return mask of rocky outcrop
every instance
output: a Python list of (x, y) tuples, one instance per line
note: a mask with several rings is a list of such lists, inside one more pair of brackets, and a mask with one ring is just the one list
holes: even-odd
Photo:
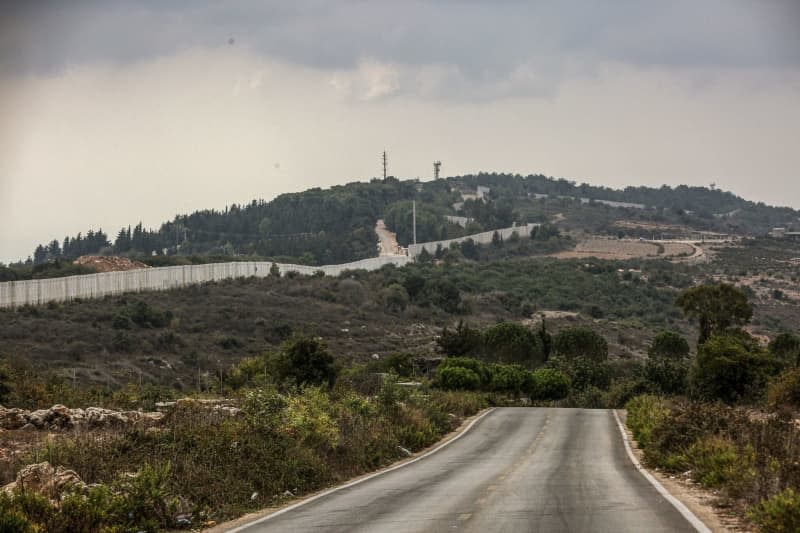
[(55, 468), (47, 462), (27, 465), (19, 471), (14, 482), (10, 483), (2, 488), (3, 491), (10, 494), (16, 492), (33, 492), (44, 496), (50, 499), (59, 499), (64, 492), (85, 491), (88, 487), (74, 471), (65, 469), (60, 466)]
[(156, 409), (160, 412), (169, 412), (176, 408), (199, 407), (204, 408), (216, 414), (223, 416), (232, 417), (237, 416), (241, 412), (240, 408), (236, 407), (234, 400), (228, 399), (208, 399), (186, 398), (182, 398), (177, 400), (156, 403)]
[(160, 424), (165, 415), (160, 412), (126, 411), (119, 411), (96, 407), (70, 409), (63, 405), (57, 404), (48, 409), (29, 411), (15, 408), (9, 409), (0, 406), (0, 428), (8, 430), (27, 429), (58, 431), (65, 431), (75, 429), (94, 429), (121, 428), (131, 426), (151, 427)]

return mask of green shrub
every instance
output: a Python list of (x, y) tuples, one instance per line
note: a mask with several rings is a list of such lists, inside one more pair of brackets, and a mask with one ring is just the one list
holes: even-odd
[(75, 532), (83, 532), (87, 533), (108, 530), (108, 525), (118, 520), (125, 509), (119, 507), (120, 497), (114, 495), (106, 485), (97, 485), (89, 488), (87, 494), (72, 493), (62, 497), (58, 511), (49, 525), (49, 531)]
[(138, 339), (132, 335), (124, 331), (118, 331), (113, 335), (111, 346), (112, 350), (116, 352), (129, 352), (133, 350), (138, 343)]
[(522, 390), (526, 381), (526, 377), (527, 372), (524, 368), (518, 365), (491, 365), (492, 373), (491, 390), (498, 392), (509, 392), (518, 395)]
[(740, 453), (734, 443), (729, 440), (716, 436), (702, 437), (691, 445), (684, 454), (684, 463), (686, 467), (692, 470), (694, 478), (706, 487), (717, 488), (725, 486), (732, 492), (739, 492), (748, 479), (753, 476), (752, 465), (753, 460), (752, 449)]
[(216, 342), (216, 344), (226, 350), (240, 348), (244, 346), (243, 342), (237, 338), (233, 336), (225, 336), (220, 338)]
[(159, 467), (146, 465), (132, 475), (122, 475), (113, 483), (113, 488), (100, 484), (93, 485), (85, 492), (69, 492), (62, 494), (59, 502), (55, 503), (35, 492), (23, 491), (0, 495), (0, 532), (15, 532), (82, 533), (128, 531), (157, 531), (174, 526), (174, 517), (178, 507), (178, 500), (170, 496), (167, 486), (171, 475), (170, 465), (167, 463)]
[(648, 349), (648, 356), (652, 358), (655, 357), (665, 357), (671, 359), (683, 359), (689, 356), (690, 349), (689, 344), (685, 338), (676, 332), (670, 331), (662, 331), (654, 337)]
[(116, 488), (121, 492), (116, 510), (119, 515), (125, 518), (126, 525), (141, 530), (153, 531), (173, 525), (173, 520), (176, 513), (178, 502), (169, 495), (168, 489), (171, 473), (171, 463), (167, 462), (160, 465), (145, 464), (134, 476), (121, 476), (116, 484)]
[(300, 385), (319, 385), (326, 384), (332, 387), (338, 373), (338, 369), (334, 362), (334, 358), (328, 351), (326, 344), (316, 338), (298, 337), (283, 344), (280, 351), (272, 357), (273, 373), (280, 383), (290, 382)]
[(791, 488), (787, 488), (783, 491), (774, 495), (768, 499), (761, 502), (750, 510), (748, 515), (763, 533), (792, 533), (800, 531), (800, 494)]
[(739, 432), (738, 428), (745, 423), (743, 414), (721, 403), (709, 403), (678, 401), (674, 399), (669, 402), (669, 413), (652, 428), (649, 440), (649, 445), (645, 452), (646, 458), (650, 464), (672, 470), (683, 468), (680, 464), (681, 457), (688, 448), (698, 440), (708, 436), (725, 435), (731, 436), (731, 432)]
[(532, 372), (532, 390), (529, 391), (533, 400), (545, 400), (547, 401), (565, 399), (569, 393), (569, 381), (567, 376), (561, 371), (551, 368), (542, 368)]
[(590, 358), (581, 356), (571, 359), (566, 359), (562, 357), (555, 357), (548, 362), (548, 367), (558, 369), (569, 377), (570, 381), (570, 388), (574, 391), (580, 391), (590, 387), (602, 389), (607, 389), (610, 384), (610, 368), (607, 362), (599, 362)]
[(637, 396), (650, 393), (652, 392), (650, 384), (641, 378), (628, 378), (615, 380), (612, 384), (607, 394), (607, 403), (609, 408), (620, 409), (625, 408), (626, 404), (632, 399)]
[(472, 328), (463, 321), (459, 321), (457, 327), (452, 331), (445, 327), (440, 335), (436, 340), (439, 350), (443, 353), (450, 356), (457, 356), (476, 355), (482, 352), (484, 341), (483, 335), (478, 329)]
[(788, 367), (796, 366), (800, 366), (800, 336), (789, 333), (781, 333), (771, 340), (768, 347), (769, 351), (784, 365)]
[(406, 353), (394, 353), (380, 360), (382, 368), (384, 372), (392, 372), (398, 375), (398, 376), (406, 378), (411, 377), (414, 371), (413, 355)]
[(603, 409), (607, 408), (607, 404), (606, 393), (602, 390), (594, 386), (590, 386), (578, 391), (573, 391), (573, 393), (568, 399), (568, 405), (574, 407), (579, 407), (589, 409)]
[(133, 323), (143, 328), (159, 328), (168, 326), (172, 320), (173, 316), (170, 310), (163, 311), (153, 308), (143, 301), (138, 301), (127, 306), (115, 315), (112, 321), (112, 327), (119, 329), (130, 329)]
[(15, 498), (7, 493), (3, 492), (0, 495), (0, 532), (5, 533), (34, 533), (35, 529), (29, 520), (27, 519), (15, 500)]
[(707, 400), (720, 400), (727, 403), (734, 403), (738, 401), (757, 399), (763, 392), (769, 376), (776, 370), (773, 358), (767, 353), (763, 352), (753, 340), (745, 335), (728, 333), (729, 334), (711, 336), (706, 342), (699, 347), (698, 355), (691, 370), (690, 381), (692, 395)]
[(487, 407), (487, 403), (486, 396), (482, 394), (473, 392), (462, 392), (440, 391), (433, 390), (430, 395), (430, 403), (437, 406), (442, 412), (459, 416), (469, 416)]
[(538, 336), (530, 329), (518, 323), (504, 322), (488, 328), (484, 333), (485, 343), (485, 348), (490, 359), (504, 363), (518, 363), (530, 366), (537, 366), (544, 363), (544, 353), (542, 343)]
[(650, 443), (653, 429), (668, 417), (669, 413), (665, 400), (656, 396), (650, 395), (642, 395), (634, 398), (628, 402), (626, 406), (627, 414), (627, 424), (640, 447), (646, 450)]
[(800, 408), (800, 367), (783, 373), (770, 383), (767, 390), (767, 402), (770, 407), (774, 409), (784, 408), (795, 409)]
[(683, 359), (663, 356), (655, 356), (651, 355), (647, 360), (644, 367), (644, 377), (654, 391), (667, 395), (680, 395), (686, 392), (688, 379), (689, 365), (687, 361)]
[(468, 357), (448, 357), (439, 365), (439, 371), (445, 368), (456, 367), (465, 368), (473, 371), (480, 379), (480, 386), (483, 388), (488, 388), (492, 379), (492, 373), (491, 366), (479, 360)]
[(303, 390), (302, 394), (292, 395), (288, 400), (285, 415), (285, 424), (284, 429), (291, 435), (310, 447), (332, 449), (339, 443), (339, 430), (329, 411), (331, 406), (330, 398), (323, 390), (317, 387), (308, 387)]
[(437, 382), (440, 387), (447, 390), (475, 390), (480, 388), (481, 380), (478, 374), (468, 368), (457, 366), (449, 366), (444, 368), (440, 368), (437, 373)]
[(594, 331), (588, 328), (579, 327), (575, 328), (568, 328), (561, 331), (553, 338), (553, 350), (555, 354), (571, 359), (581, 357), (585, 357), (595, 361), (605, 361), (608, 357), (608, 345), (605, 339)]
[(381, 297), (387, 309), (391, 312), (403, 312), (409, 304), (410, 300), (409, 296), (406, 290), (402, 285), (396, 283), (390, 285), (381, 291)]

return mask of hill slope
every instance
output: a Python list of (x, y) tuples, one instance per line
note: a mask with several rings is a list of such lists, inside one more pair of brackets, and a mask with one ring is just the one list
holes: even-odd
[[(154, 255), (213, 256), (253, 255), (309, 264), (328, 264), (352, 261), (376, 255), (374, 225), (378, 218), (385, 218), (388, 228), (396, 232), (401, 245), (411, 242), (411, 199), (417, 201), (417, 236), (420, 243), (509, 226), (513, 222), (539, 222), (556, 219), (570, 228), (592, 232), (636, 234), (631, 225), (617, 225), (620, 220), (658, 223), (667, 227), (753, 235), (762, 235), (775, 226), (798, 225), (799, 211), (747, 201), (729, 192), (703, 187), (630, 187), (618, 190), (538, 175), (525, 176), (483, 173), (424, 182), (390, 178), (281, 195), (271, 201), (255, 200), (246, 205), (232, 205), (222, 210), (203, 210), (177, 217), (153, 231), (138, 225), (121, 229), (111, 238), (100, 229), (36, 247), (31, 261), (35, 265), (54, 260), (72, 260), (81, 255), (104, 253), (145, 257)], [(447, 215), (460, 215), (466, 223), (461, 225), (448, 222)], [(490, 190), (480, 201), (475, 194), (479, 186)]]

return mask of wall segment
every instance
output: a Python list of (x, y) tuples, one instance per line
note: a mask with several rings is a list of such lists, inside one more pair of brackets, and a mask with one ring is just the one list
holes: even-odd
[[(256, 277), (267, 277), (273, 262), (237, 262), (161, 267), (56, 278), (5, 282), (0, 283), (0, 308), (42, 304), (77, 299), (87, 299), (133, 292), (167, 290), (196, 284), (233, 278)], [(276, 263), (282, 275), (292, 271), (309, 276), (320, 270), (329, 276), (337, 276), (347, 270), (376, 270), (388, 264), (403, 266), (411, 262), (424, 249), (433, 255), (439, 246), (446, 250), (453, 243), (458, 243), (471, 239), (477, 244), (490, 244), (495, 231), (489, 231), (460, 238), (409, 245), (407, 255), (386, 255), (338, 265), (313, 266)], [(514, 232), (523, 238), (528, 237), (537, 223), (495, 230), (502, 239), (509, 239)]]

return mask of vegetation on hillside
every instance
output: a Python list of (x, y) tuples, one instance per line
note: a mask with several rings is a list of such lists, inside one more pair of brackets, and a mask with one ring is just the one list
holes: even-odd
[[(244, 361), (236, 385), (231, 380), (228, 391), (240, 407), (222, 412), (199, 402), (182, 402), (172, 409), (157, 431), (131, 428), (104, 432), (79, 432), (63, 434), (18, 456), (14, 464), (4, 463), (0, 479), (8, 483), (23, 464), (46, 462), (74, 470), (90, 488), (65, 489), (56, 501), (20, 486), (11, 494), (0, 494), (0, 531), (37, 532), (150, 531), (197, 528), (292, 498), (373, 470), (432, 444), (487, 404), (485, 398), (475, 393), (407, 389), (353, 368), (332, 387), (327, 379), (310, 379), (300, 388), (295, 380), (282, 380), (279, 374), (250, 373), (251, 361)], [(327, 363), (309, 353), (314, 340), (298, 339), (285, 345), (283, 351), (288, 359), (322, 372)]]

